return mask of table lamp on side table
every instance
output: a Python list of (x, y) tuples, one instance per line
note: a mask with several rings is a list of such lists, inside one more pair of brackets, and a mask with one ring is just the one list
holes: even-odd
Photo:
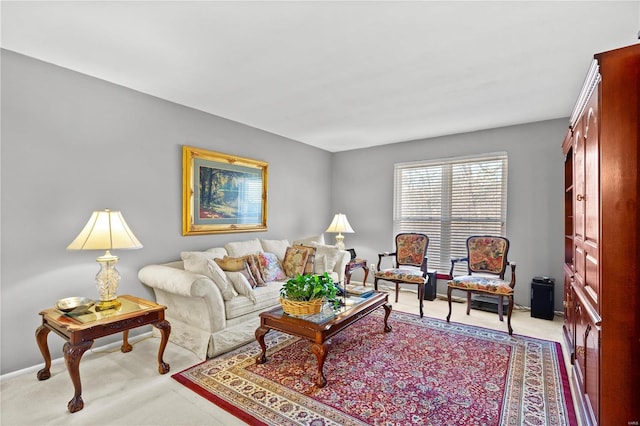
[(333, 220), (325, 232), (333, 233), (337, 233), (336, 237), (336, 246), (341, 250), (345, 250), (344, 239), (342, 232), (347, 233), (354, 233), (354, 231), (349, 223), (347, 218), (345, 214), (339, 213), (334, 216)]
[(110, 249), (137, 249), (143, 247), (127, 225), (120, 211), (112, 211), (106, 209), (102, 211), (94, 211), (88, 222), (80, 233), (66, 249), (73, 250), (105, 250), (105, 254), (95, 260), (100, 263), (101, 268), (96, 277), (96, 284), (100, 300), (95, 306), (98, 311), (119, 308), (120, 303), (117, 299), (117, 291), (120, 279), (120, 275), (115, 266), (119, 258), (111, 254)]

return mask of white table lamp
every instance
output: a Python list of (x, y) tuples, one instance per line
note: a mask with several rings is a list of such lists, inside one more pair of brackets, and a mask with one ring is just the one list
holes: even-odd
[(347, 233), (354, 233), (354, 231), (349, 223), (347, 218), (345, 214), (339, 213), (334, 216), (333, 220), (325, 232), (337, 233), (336, 237), (336, 245), (340, 250), (345, 250), (344, 239), (342, 232)]
[(100, 300), (96, 305), (96, 310), (118, 309), (120, 305), (116, 295), (120, 279), (120, 275), (115, 266), (119, 258), (109, 252), (113, 249), (137, 249), (143, 247), (128, 226), (120, 212), (107, 209), (103, 211), (94, 211), (86, 225), (80, 233), (66, 249), (73, 250), (105, 250), (105, 254), (96, 259), (100, 264), (101, 268), (96, 277), (96, 284)]

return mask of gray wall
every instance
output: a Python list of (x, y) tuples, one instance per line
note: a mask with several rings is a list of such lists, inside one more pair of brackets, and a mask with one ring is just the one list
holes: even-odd
[[(331, 203), (335, 210), (346, 214), (355, 233), (346, 235), (345, 245), (356, 249), (357, 255), (373, 263), (377, 262), (377, 253), (393, 250), (393, 168), (395, 163), (503, 151), (508, 153), (508, 184), (507, 235), (511, 243), (509, 259), (517, 263), (516, 276), (515, 303), (530, 306), (530, 283), (534, 276), (544, 275), (556, 278), (555, 297), (555, 311), (562, 311), (563, 210), (563, 158), (561, 143), (567, 130), (568, 119), (560, 119), (436, 138), (399, 143), (338, 153), (334, 154), (332, 165), (334, 181)], [(446, 295), (445, 282), (439, 281), (438, 292)], [(464, 309), (458, 308), (453, 315), (464, 315)], [(424, 313), (430, 313), (427, 302)], [(361, 278), (356, 275), (359, 271), (353, 274), (354, 280)]]
[[(1, 347), (2, 373), (43, 363), (33, 335), (41, 320), (37, 313), (62, 297), (75, 296), (95, 297), (94, 277), (98, 270), (97, 252), (66, 252), (66, 247), (82, 228), (94, 209), (119, 209), (144, 246), (142, 250), (120, 251), (118, 269), (123, 277), (119, 293), (153, 298), (153, 294), (136, 279), (138, 269), (145, 264), (174, 260), (182, 250), (204, 249), (240, 239), (259, 238), (296, 238), (323, 232), (336, 212), (346, 213), (356, 233), (346, 235), (346, 246), (356, 248), (360, 257), (375, 261), (377, 252), (392, 249), (392, 207), (393, 163), (506, 150), (509, 154), (508, 235), (512, 242), (511, 259), (518, 261), (517, 304), (529, 305), (529, 283), (534, 275), (546, 274), (560, 280), (562, 253), (562, 156), (559, 148), (568, 120), (557, 120), (332, 154), (291, 140), (16, 54), (2, 49), (1, 198)], [(269, 193), (268, 232), (181, 237), (181, 146), (185, 144), (269, 162)], [(61, 356), (62, 340), (51, 333), (49, 342), (53, 358)], [(561, 285), (556, 285), (556, 310), (562, 310)], [(98, 346), (116, 338), (96, 342)]]
[[(33, 334), (40, 323), (39, 311), (68, 296), (96, 297), (94, 278), (99, 268), (95, 260), (102, 252), (67, 251), (66, 247), (81, 230), (93, 210), (108, 208), (121, 211), (144, 248), (140, 250), (113, 252), (121, 257), (118, 266), (122, 278), (119, 293), (153, 298), (153, 293), (137, 281), (137, 271), (144, 265), (178, 258), (181, 250), (205, 249), (236, 240), (254, 238), (296, 238), (323, 232), (333, 216), (329, 205), (330, 181), (331, 154), (326, 151), (156, 98), (17, 54), (2, 50), (1, 215), (1, 347), (2, 373), (43, 363)], [(182, 181), (181, 148), (184, 144), (269, 162), (268, 232), (182, 237), (181, 232), (181, 201)], [(49, 343), (53, 358), (61, 357), (62, 339), (50, 332)], [(108, 343), (108, 338), (95, 344)]]

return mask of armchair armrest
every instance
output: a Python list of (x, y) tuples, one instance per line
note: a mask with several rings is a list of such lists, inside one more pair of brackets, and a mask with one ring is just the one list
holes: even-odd
[(510, 284), (509, 284), (511, 288), (514, 288), (516, 283), (516, 262), (510, 261), (508, 261), (507, 264), (510, 265), (511, 269), (511, 279)]
[(451, 261), (451, 267), (449, 275), (450, 278), (453, 278), (454, 275), (453, 274), (454, 268), (456, 263), (461, 262), (468, 262), (468, 257), (462, 257), (458, 258), (452, 258)]
[(381, 262), (384, 257), (388, 257), (393, 256), (395, 257), (397, 253), (395, 252), (384, 252), (378, 254), (378, 261), (376, 266), (376, 270), (379, 271), (381, 270)]

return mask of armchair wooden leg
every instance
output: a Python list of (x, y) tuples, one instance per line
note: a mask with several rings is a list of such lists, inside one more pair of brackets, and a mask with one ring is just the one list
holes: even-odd
[(378, 278), (376, 277), (374, 277), (374, 290), (377, 291), (378, 289)]
[(423, 301), (424, 297), (425, 285), (423, 282), (422, 284), (418, 284), (419, 307), (420, 316), (422, 319), (423, 315)]
[(511, 326), (511, 316), (513, 308), (514, 301), (513, 299), (513, 295), (509, 295), (511, 296), (508, 296), (509, 304), (508, 302), (507, 322), (509, 335), (513, 335), (513, 330)]
[(398, 303), (399, 288), (399, 284), (397, 281), (395, 284), (395, 303)]
[(501, 295), (499, 296), (498, 297), (498, 312), (499, 320), (502, 321), (503, 321), (503, 296)]
[(449, 322), (450, 320), (451, 315), (452, 311), (452, 303), (451, 299), (452, 289), (451, 287), (448, 287), (447, 294), (448, 307), (449, 309), (448, 314), (446, 318), (446, 321)]
[(467, 296), (467, 307), (466, 314), (469, 315), (470, 315), (471, 304), (472, 300), (472, 293), (469, 291), (466, 292)]

